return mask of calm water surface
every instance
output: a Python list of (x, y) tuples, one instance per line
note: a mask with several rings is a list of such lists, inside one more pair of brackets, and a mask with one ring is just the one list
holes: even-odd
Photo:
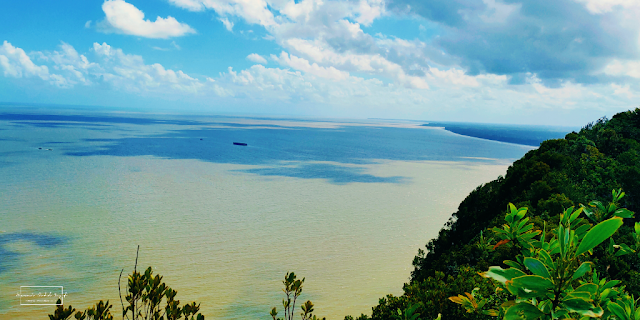
[[(122, 267), (129, 273), (133, 268), (136, 246), (140, 245), (139, 269), (151, 266), (178, 292), (179, 301), (198, 301), (207, 319), (267, 319), (272, 306), (281, 306), (281, 281), (288, 270), (306, 278), (302, 299), (314, 301), (318, 315), (341, 320), (348, 314), (370, 313), (379, 298), (387, 294), (402, 294), (402, 284), (408, 280), (413, 256), (437, 232), (466, 195), (478, 185), (504, 174), (508, 165), (525, 154), (531, 147), (466, 137), (416, 123), (312, 120), (99, 113), (84, 111), (0, 109), (0, 319), (46, 319), (53, 306), (21, 306), (17, 294), (22, 286), (62, 286), (68, 294), (65, 303), (83, 309), (101, 299), (108, 299), (119, 308), (117, 279)], [(233, 141), (248, 143), (246, 147), (232, 145)]]

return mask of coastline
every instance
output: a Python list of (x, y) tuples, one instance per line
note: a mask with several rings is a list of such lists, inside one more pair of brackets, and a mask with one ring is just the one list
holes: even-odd
[(577, 129), (576, 128), (566, 127), (530, 126), (507, 125), (497, 124), (464, 123), (444, 122), (430, 122), (420, 125), (427, 127), (439, 127), (453, 133), (476, 138), (501, 142), (530, 146), (537, 148), (543, 141), (551, 139), (560, 139), (565, 137), (565, 135)]

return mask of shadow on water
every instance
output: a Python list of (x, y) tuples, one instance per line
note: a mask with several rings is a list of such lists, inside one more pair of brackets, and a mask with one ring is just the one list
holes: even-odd
[[(22, 114), (5, 113), (0, 113), (0, 120), (9, 121), (57, 121), (74, 122), (89, 123), (94, 123), (99, 122), (103, 123), (122, 124), (152, 125), (157, 124), (190, 125), (203, 124), (200, 122), (189, 120), (163, 120), (150, 118), (136, 117), (97, 116), (73, 115)], [(28, 122), (24, 124), (35, 125), (37, 124), (33, 122)]]
[[(72, 156), (153, 156), (166, 159), (194, 159), (209, 162), (248, 165), (265, 165), (273, 168), (248, 169), (243, 171), (266, 176), (281, 176), (311, 179), (323, 178), (334, 184), (344, 184), (352, 182), (381, 183), (403, 183), (409, 179), (401, 177), (380, 177), (365, 173), (365, 168), (352, 165), (365, 165), (387, 160), (414, 161), (428, 160), (451, 161), (460, 161), (459, 155), (478, 158), (513, 159), (521, 157), (528, 149), (517, 146), (487, 141), (475, 141), (471, 144), (467, 138), (449, 134), (441, 130), (347, 126), (339, 129), (313, 128), (298, 128), (290, 130), (278, 130), (263, 128), (259, 124), (251, 129), (219, 128), (204, 128), (200, 130), (177, 130), (154, 136), (142, 136), (113, 139), (89, 139), (83, 140), (94, 144), (83, 149), (68, 149), (66, 154)], [(235, 146), (232, 142), (244, 142), (249, 146)], [(286, 165), (292, 163), (308, 162), (301, 165)]]
[[(429, 129), (345, 125), (337, 128), (293, 127), (270, 124), (244, 124), (228, 122), (202, 122), (176, 118), (165, 120), (141, 117), (70, 115), (43, 115), (2, 113), (0, 119), (18, 124), (53, 127), (66, 125), (70, 122), (86, 125), (87, 130), (108, 124), (116, 131), (127, 132), (117, 124), (155, 125), (164, 134), (128, 136), (106, 139), (83, 139), (81, 143), (64, 146), (65, 155), (81, 157), (86, 156), (115, 156), (119, 157), (152, 156), (167, 159), (194, 159), (207, 162), (231, 164), (268, 166), (269, 168), (246, 169), (241, 171), (266, 176), (280, 176), (313, 179), (321, 178), (335, 184), (345, 184), (353, 182), (374, 183), (405, 183), (410, 179), (403, 177), (384, 177), (367, 174), (363, 165), (377, 163), (381, 161), (460, 161), (461, 156), (467, 157), (466, 162), (472, 161), (483, 162), (470, 158), (487, 159), (514, 160), (520, 158), (528, 149), (519, 146), (503, 144), (484, 140), (470, 142), (469, 138), (453, 135), (443, 130)], [(167, 124), (191, 126), (182, 130), (168, 130)], [(247, 143), (247, 146), (235, 146), (233, 142)], [(223, 127), (206, 127), (212, 124)]]
[(12, 251), (6, 248), (7, 245), (13, 242), (20, 241), (25, 241), (30, 242), (42, 248), (52, 248), (66, 243), (69, 240), (63, 236), (45, 234), (29, 233), (16, 233), (0, 234), (0, 273), (6, 272), (11, 268), (16, 266), (16, 263), (22, 254), (17, 252)]
[(280, 176), (310, 179), (325, 179), (332, 183), (341, 185), (354, 182), (367, 183), (402, 183), (408, 181), (408, 178), (399, 176), (385, 177), (380, 177), (364, 173), (365, 169), (360, 167), (348, 167), (331, 164), (321, 163), (310, 163), (292, 167), (288, 166), (240, 170), (239, 171), (267, 176)]
[(36, 122), (20, 121), (18, 122), (13, 122), (14, 124), (44, 128), (50, 128), (71, 127), (75, 126), (92, 127), (110, 127), (110, 125), (95, 123), (71, 122)]

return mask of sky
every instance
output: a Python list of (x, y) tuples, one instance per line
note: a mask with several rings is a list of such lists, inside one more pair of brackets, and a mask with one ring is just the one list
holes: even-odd
[(640, 105), (640, 0), (290, 0), (162, 0), (50, 1), (20, 0), (0, 3), (0, 102), (74, 105), (183, 113), (278, 115), (343, 118), (376, 118), (579, 126)]

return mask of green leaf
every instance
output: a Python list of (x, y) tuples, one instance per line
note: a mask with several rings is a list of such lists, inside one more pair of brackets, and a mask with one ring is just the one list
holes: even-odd
[(623, 243), (622, 243), (619, 245), (620, 249), (616, 252), (615, 256), (620, 256), (632, 253), (635, 253), (635, 250), (634, 250), (627, 245)]
[(524, 264), (528, 270), (532, 272), (534, 274), (542, 277), (549, 278), (551, 277), (547, 268), (540, 260), (534, 258), (526, 257), (524, 260)]
[(515, 286), (534, 291), (545, 291), (554, 287), (553, 283), (550, 279), (546, 278), (536, 275), (526, 275), (524, 276), (516, 277), (511, 280), (512, 284)]
[(612, 218), (602, 222), (593, 227), (585, 236), (578, 247), (576, 254), (578, 256), (592, 249), (614, 234), (623, 223), (622, 218), (616, 217), (617, 218)]
[(590, 272), (592, 268), (591, 267), (592, 262), (583, 262), (574, 273), (571, 280), (575, 280), (578, 279), (588, 272)]
[(580, 214), (583, 210), (583, 208), (579, 208), (579, 209), (572, 213), (569, 219), (569, 221), (570, 223), (576, 220)]
[(624, 218), (632, 218), (634, 217), (633, 212), (625, 208), (621, 208), (621, 209), (616, 210), (614, 214), (616, 216)]
[(565, 296), (563, 299), (568, 299), (579, 298), (591, 301), (591, 293), (587, 292), (585, 292), (573, 291)]
[(634, 228), (636, 234), (640, 234), (640, 223), (636, 222)]
[(617, 285), (621, 283), (621, 281), (619, 280), (612, 280), (607, 282), (599, 289), (603, 290), (612, 288)]
[(581, 236), (585, 234), (590, 227), (590, 225), (586, 224), (584, 224), (575, 229), (575, 231), (576, 235)]
[[(584, 316), (599, 316), (591, 310), (596, 308), (591, 301), (586, 299), (578, 298), (572, 298), (563, 300), (564, 305), (567, 310), (578, 313)], [(601, 316), (602, 309), (598, 310)]]
[(603, 204), (599, 201), (593, 201), (589, 203), (592, 207), (596, 207), (598, 209), (602, 212), (606, 212), (606, 209)]
[(527, 212), (527, 208), (525, 207), (518, 209), (517, 212), (516, 217), (515, 215), (516, 221), (521, 219), (525, 216)]
[(587, 292), (593, 295), (595, 295), (596, 294), (598, 290), (598, 286), (596, 284), (592, 283), (588, 283), (584, 284), (575, 289), (574, 292)]
[(539, 257), (542, 259), (546, 266), (548, 266), (552, 269), (555, 269), (555, 264), (553, 261), (553, 260), (549, 254), (546, 250), (543, 249), (539, 251)]
[(503, 284), (507, 281), (517, 277), (526, 275), (524, 272), (516, 268), (510, 268), (505, 270), (498, 266), (491, 266), (488, 271), (481, 274), (484, 277), (491, 278)]
[(629, 319), (625, 312), (624, 308), (619, 305), (619, 304), (612, 302), (607, 305), (607, 309), (617, 317), (618, 319), (623, 320)]
[(539, 318), (545, 314), (538, 309), (538, 308), (529, 303), (525, 302), (521, 302), (512, 306), (506, 311), (504, 319), (507, 320), (535, 320)]

